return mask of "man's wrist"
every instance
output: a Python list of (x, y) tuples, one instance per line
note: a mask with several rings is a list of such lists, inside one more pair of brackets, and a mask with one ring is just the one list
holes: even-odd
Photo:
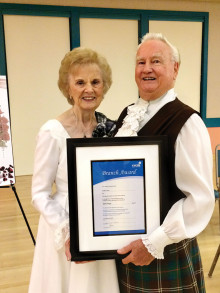
[(159, 227), (149, 235), (142, 236), (142, 239), (143, 243), (148, 250), (152, 255), (153, 256), (158, 259), (164, 259), (164, 255), (163, 254), (164, 252), (164, 248), (168, 245), (173, 243), (173, 242), (167, 235), (164, 231), (162, 227), (161, 226)]

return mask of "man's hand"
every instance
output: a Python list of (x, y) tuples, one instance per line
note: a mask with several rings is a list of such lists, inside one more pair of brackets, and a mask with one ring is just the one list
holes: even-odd
[(155, 258), (149, 253), (147, 249), (144, 245), (141, 239), (140, 239), (132, 242), (128, 245), (117, 251), (120, 254), (126, 254), (130, 252), (130, 254), (122, 260), (123, 264), (127, 264), (131, 262), (132, 263), (138, 266), (140, 266), (149, 265)]

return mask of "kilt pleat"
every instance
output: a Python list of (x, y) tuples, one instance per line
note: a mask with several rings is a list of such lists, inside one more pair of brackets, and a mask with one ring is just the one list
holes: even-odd
[(196, 238), (184, 240), (178, 243), (167, 246), (164, 251), (164, 259), (162, 260), (155, 259), (149, 266), (136, 266), (132, 264), (124, 265), (122, 264), (121, 260), (117, 260), (116, 263), (120, 289), (120, 293), (166, 293), (170, 292), (201, 293), (206, 293), (205, 288), (203, 272), (199, 249)]

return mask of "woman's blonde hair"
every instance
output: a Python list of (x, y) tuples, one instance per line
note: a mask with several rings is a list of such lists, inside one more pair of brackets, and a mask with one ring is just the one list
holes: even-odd
[(88, 48), (79, 47), (72, 50), (66, 54), (61, 62), (61, 67), (60, 65), (59, 73), (58, 86), (60, 90), (67, 99), (70, 104), (73, 104), (73, 100), (71, 98), (69, 94), (69, 75), (74, 67), (75, 66), (89, 64), (97, 64), (101, 71), (104, 86), (103, 91), (104, 95), (107, 92), (110, 87), (112, 83), (112, 72), (110, 67), (105, 57), (104, 57), (95, 51), (89, 48)]

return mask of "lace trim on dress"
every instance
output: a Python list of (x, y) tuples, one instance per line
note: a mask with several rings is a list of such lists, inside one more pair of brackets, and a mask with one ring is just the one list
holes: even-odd
[(64, 245), (66, 241), (70, 236), (69, 221), (69, 219), (67, 219), (63, 222), (62, 222), (54, 232), (54, 235), (55, 247), (57, 250), (61, 249)]
[(128, 107), (127, 112), (127, 116), (124, 118), (122, 127), (120, 128), (115, 136), (137, 136), (137, 132), (139, 131), (140, 126), (139, 126), (141, 121), (143, 120), (147, 111), (149, 104), (149, 102), (139, 99), (137, 103)]
[(156, 258), (157, 259), (164, 259), (163, 252), (161, 255), (158, 251), (149, 240), (148, 238), (142, 238), (142, 241), (145, 246), (150, 254)]

